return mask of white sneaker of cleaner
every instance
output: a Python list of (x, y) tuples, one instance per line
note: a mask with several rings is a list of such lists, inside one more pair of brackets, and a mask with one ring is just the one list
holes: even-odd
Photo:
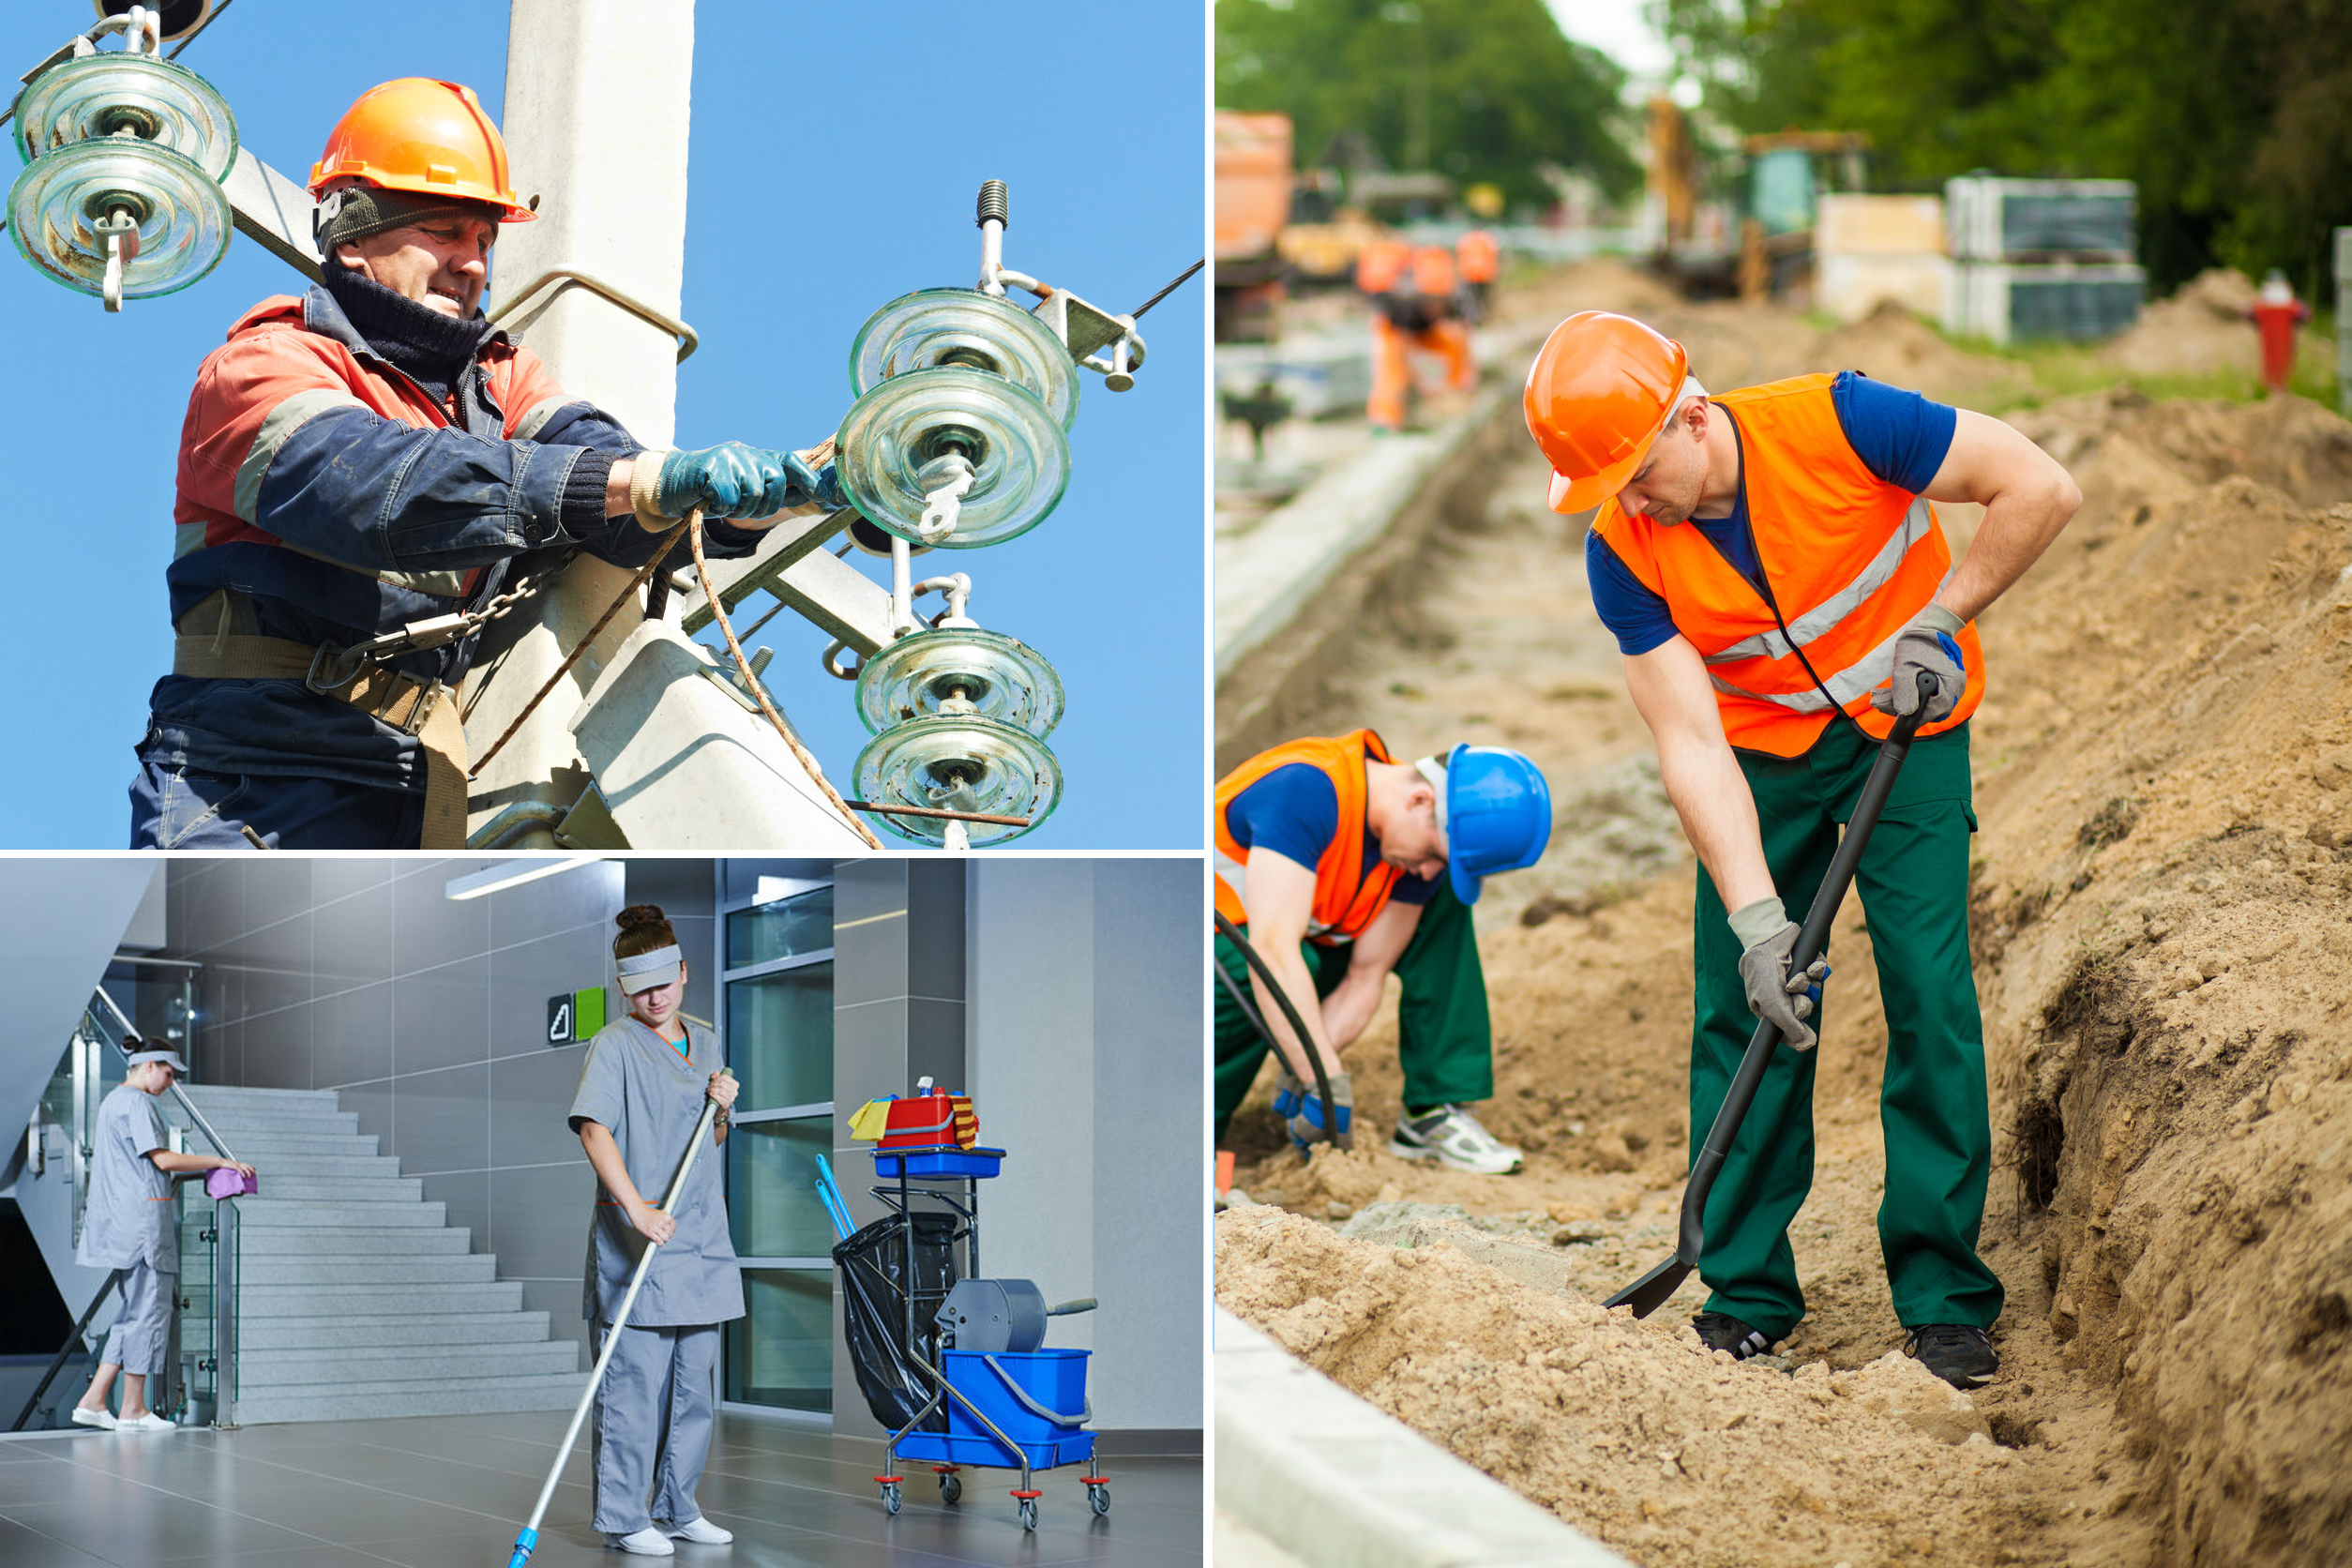
[(1424, 1117), (1400, 1119), (1388, 1149), (1392, 1154), (1410, 1160), (1433, 1159), (1449, 1168), (1475, 1174), (1507, 1174), (1518, 1171), (1524, 1163), (1521, 1151), (1500, 1143), (1465, 1108), (1457, 1105), (1443, 1105)]
[(103, 1409), (91, 1410), (77, 1406), (72, 1409), (70, 1419), (73, 1424), (105, 1430), (113, 1430), (117, 1425), (114, 1415)]
[(175, 1424), (150, 1410), (136, 1418), (118, 1417), (113, 1425), (117, 1431), (131, 1432), (174, 1432), (179, 1429)]
[(691, 1521), (661, 1527), (671, 1539), (704, 1545), (725, 1545), (734, 1540), (731, 1532), (708, 1520), (706, 1516), (699, 1515)]
[(624, 1553), (653, 1557), (671, 1557), (675, 1555), (675, 1550), (668, 1537), (658, 1528), (649, 1527), (626, 1535), (608, 1536), (609, 1545)]

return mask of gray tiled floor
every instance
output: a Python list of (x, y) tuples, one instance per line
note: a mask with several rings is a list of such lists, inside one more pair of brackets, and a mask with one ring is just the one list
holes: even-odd
[[(282, 1425), (131, 1437), (64, 1432), (0, 1442), (0, 1568), (505, 1568), (566, 1417), (536, 1413)], [(1201, 1563), (1202, 1471), (1198, 1459), (1107, 1460), (1114, 1501), (1109, 1518), (1091, 1515), (1074, 1468), (1040, 1475), (1041, 1522), (1033, 1536), (1018, 1528), (1009, 1471), (966, 1471), (962, 1504), (942, 1509), (926, 1466), (907, 1468), (906, 1510), (894, 1519), (882, 1512), (874, 1484), (880, 1444), (722, 1415), (700, 1498), (706, 1515), (736, 1532), (732, 1547), (680, 1546), (678, 1568), (796, 1568), (800, 1565), (1102, 1565), (1106, 1568), (1176, 1568)], [(585, 1440), (567, 1464), (531, 1568), (614, 1568), (632, 1560), (608, 1551), (587, 1525)]]

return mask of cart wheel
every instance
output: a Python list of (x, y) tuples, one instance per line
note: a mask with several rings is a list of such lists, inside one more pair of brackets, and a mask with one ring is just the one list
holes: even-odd
[(940, 1491), (942, 1503), (952, 1505), (957, 1502), (962, 1495), (963, 1487), (959, 1476), (949, 1472), (942, 1472), (939, 1477)]
[(882, 1484), (882, 1494), (884, 1508), (889, 1515), (896, 1515), (901, 1512), (902, 1499), (899, 1485), (895, 1482)]
[(1088, 1500), (1094, 1514), (1098, 1515), (1107, 1515), (1109, 1511), (1110, 1501), (1108, 1487), (1106, 1484), (1090, 1484), (1087, 1488)]
[(1035, 1531), (1037, 1519), (1037, 1502), (1033, 1500), (1022, 1500), (1018, 1506), (1020, 1522), (1025, 1531)]

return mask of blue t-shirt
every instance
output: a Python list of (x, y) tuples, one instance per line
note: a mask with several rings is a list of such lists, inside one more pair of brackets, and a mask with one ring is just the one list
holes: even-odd
[[(1924, 490), (1942, 464), (1956, 429), (1956, 409), (1849, 370), (1837, 373), (1832, 386), (1832, 402), (1845, 436), (1866, 468), (1881, 480), (1916, 494)], [(1636, 656), (1654, 650), (1677, 635), (1666, 599), (1641, 582), (1596, 532), (1585, 539), (1588, 580), (1595, 609), (1625, 655)], [(1696, 529), (1747, 580), (1764, 592), (1763, 572), (1741, 494), (1730, 515), (1718, 519), (1693, 519), (1684, 525)]]
[[(1244, 851), (1261, 846), (1312, 870), (1338, 834), (1338, 795), (1332, 778), (1320, 769), (1303, 762), (1277, 767), (1236, 794), (1226, 807), (1226, 825)], [(1424, 905), (1436, 894), (1437, 882), (1408, 873), (1397, 881), (1390, 896), (1395, 902)], [(1363, 877), (1368, 877), (1380, 859), (1380, 846), (1367, 825), (1364, 837)]]

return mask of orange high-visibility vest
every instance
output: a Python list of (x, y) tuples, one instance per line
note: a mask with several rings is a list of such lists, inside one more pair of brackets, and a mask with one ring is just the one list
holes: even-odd
[(1499, 275), (1499, 247), (1494, 235), (1485, 230), (1470, 230), (1457, 240), (1456, 249), (1460, 274), (1464, 281), (1474, 283), (1492, 283)]
[(1454, 292), (1457, 282), (1454, 257), (1451, 252), (1439, 246), (1424, 246), (1412, 251), (1410, 269), (1414, 288), (1420, 294), (1434, 297), (1450, 296)]
[[(1601, 504), (1592, 526), (1637, 580), (1666, 599), (1675, 626), (1705, 658), (1728, 741), (1736, 747), (1784, 757), (1802, 755), (1831, 721), (1832, 700), (1875, 738), (1886, 735), (1893, 721), (1870, 707), (1869, 693), (1892, 678), (1894, 638), (1928, 605), (1952, 567), (1950, 551), (1931, 503), (1873, 475), (1846, 437), (1833, 408), (1831, 375), (1815, 373), (1711, 398), (1729, 416), (1741, 449), (1741, 494), (1772, 600), (1770, 604), (1695, 526), (1662, 526), (1624, 513), (1613, 498)], [(1969, 674), (1960, 703), (1948, 719), (1921, 729), (1922, 736), (1952, 729), (1970, 716), (1983, 696), (1984, 664), (1972, 621), (1958, 635)]]
[(1367, 242), (1360, 249), (1357, 258), (1356, 281), (1359, 291), (1372, 294), (1383, 294), (1395, 287), (1410, 264), (1411, 248), (1402, 241), (1380, 237)]
[(1338, 798), (1337, 831), (1315, 865), (1316, 886), (1306, 936), (1319, 945), (1337, 945), (1357, 938), (1381, 912), (1403, 871), (1378, 860), (1367, 869), (1364, 863), (1367, 798), (1367, 761), (1392, 761), (1380, 737), (1367, 728), (1338, 737), (1310, 737), (1281, 745), (1246, 761), (1218, 781), (1214, 795), (1213, 828), (1216, 864), (1215, 908), (1237, 925), (1245, 926), (1246, 851), (1227, 823), (1226, 810), (1236, 795), (1278, 768), (1299, 762), (1315, 767), (1331, 777)]

